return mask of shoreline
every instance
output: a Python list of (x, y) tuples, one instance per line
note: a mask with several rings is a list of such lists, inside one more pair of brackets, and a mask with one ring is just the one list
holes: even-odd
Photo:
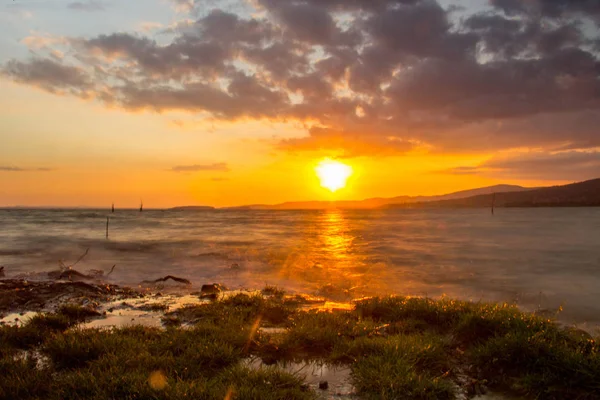
[[(89, 327), (122, 327), (133, 324), (140, 323), (145, 326), (161, 327), (161, 319), (165, 313), (174, 312), (181, 308), (206, 304), (217, 299), (225, 299), (239, 294), (252, 295), (283, 293), (281, 289), (268, 285), (261, 289), (240, 289), (230, 290), (218, 284), (203, 285), (206, 289), (183, 284), (161, 285), (134, 288), (115, 284), (107, 284), (100, 281), (92, 282), (61, 280), (45, 280), (9, 279), (0, 279), (0, 325), (17, 325), (25, 323), (23, 316), (31, 316), (41, 313), (54, 313), (63, 306), (70, 305), (92, 309), (98, 313), (92, 320)], [(323, 297), (305, 294), (285, 295), (302, 305), (302, 309), (327, 311), (352, 309), (355, 299), (340, 301)], [(128, 320), (127, 316), (134, 317)]]
[[(21, 277), (0, 277), (0, 325), (10, 323), (10, 317), (18, 318), (24, 314), (29, 314), (54, 312), (63, 305), (67, 304), (100, 309), (104, 318), (112, 318), (117, 322), (119, 314), (114, 314), (111, 309), (126, 310), (125, 314), (138, 318), (151, 317), (160, 319), (160, 315), (147, 314), (151, 311), (173, 311), (184, 306), (205, 304), (212, 299), (229, 297), (238, 294), (258, 294), (273, 290), (283, 292), (305, 303), (305, 309), (334, 310), (347, 310), (352, 308), (355, 302), (365, 298), (396, 297), (427, 299), (435, 301), (450, 299), (472, 304), (502, 304), (517, 308), (521, 313), (534, 315), (551, 320), (563, 328), (580, 330), (595, 336), (600, 336), (600, 324), (592, 324), (559, 319), (562, 306), (555, 310), (546, 308), (528, 309), (517, 303), (491, 300), (455, 299), (444, 295), (435, 297), (394, 293), (376, 293), (357, 296), (347, 290), (331, 285), (325, 285), (312, 294), (266, 284), (260, 288), (251, 288), (241, 287), (230, 289), (220, 284), (193, 284), (186, 279), (167, 276), (176, 280), (161, 279), (143, 282), (136, 286), (105, 282), (101, 278), (93, 279), (80, 279), (81, 274), (74, 270), (68, 270), (76, 274), (68, 277), (75, 280), (61, 279), (29, 279)], [(120, 323), (97, 324), (107, 326), (123, 326), (128, 322), (123, 319)], [(160, 304), (159, 309), (151, 310), (152, 304)], [(148, 326), (160, 326), (155, 321)], [(207, 287), (209, 292), (203, 293), (203, 287)], [(216, 292), (211, 291), (213, 286), (218, 288)]]

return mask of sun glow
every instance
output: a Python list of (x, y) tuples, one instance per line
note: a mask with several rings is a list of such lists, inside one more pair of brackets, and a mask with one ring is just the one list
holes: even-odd
[(335, 192), (340, 189), (345, 187), (347, 179), (352, 175), (353, 171), (351, 167), (338, 161), (336, 161), (329, 159), (325, 159), (319, 163), (315, 169), (316, 173), (320, 180), (321, 186), (328, 189), (332, 192)]

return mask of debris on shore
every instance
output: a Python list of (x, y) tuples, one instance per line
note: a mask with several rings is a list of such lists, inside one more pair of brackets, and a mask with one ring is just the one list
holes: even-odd
[(100, 283), (90, 283), (78, 281), (30, 281), (18, 279), (5, 279), (0, 281), (0, 312), (31, 311), (44, 311), (51, 310), (63, 304), (85, 304), (105, 302), (119, 298), (133, 298), (143, 296), (141, 292), (130, 288)]

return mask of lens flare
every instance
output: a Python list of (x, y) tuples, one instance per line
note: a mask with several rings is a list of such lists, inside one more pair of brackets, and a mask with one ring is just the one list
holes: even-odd
[(316, 173), (320, 180), (321, 186), (328, 189), (332, 192), (334, 192), (346, 186), (347, 179), (352, 175), (353, 171), (351, 167), (338, 161), (326, 159), (319, 163), (315, 169)]

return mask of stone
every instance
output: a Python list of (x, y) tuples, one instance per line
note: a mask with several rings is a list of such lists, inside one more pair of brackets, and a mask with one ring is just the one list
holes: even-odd
[(328, 381), (320, 381), (319, 384), (319, 389), (323, 390), (327, 390), (329, 388)]
[(208, 293), (202, 294), (201, 292), (200, 297), (202, 299), (213, 300), (213, 301), (218, 299), (218, 293)]
[(221, 286), (221, 285), (214, 283), (216, 284), (207, 284), (202, 286), (201, 291), (201, 295), (216, 294), (220, 293), (222, 291)]

